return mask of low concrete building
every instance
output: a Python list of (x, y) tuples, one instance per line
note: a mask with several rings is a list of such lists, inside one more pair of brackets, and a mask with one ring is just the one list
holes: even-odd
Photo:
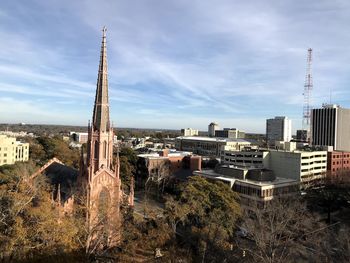
[(244, 147), (252, 145), (249, 141), (242, 139), (215, 138), (203, 137), (186, 137), (182, 136), (175, 139), (175, 148), (180, 151), (189, 151), (199, 155), (220, 157), (221, 151), (222, 148), (226, 150), (240, 150)]
[(299, 182), (292, 179), (282, 178), (276, 177), (272, 170), (264, 169), (241, 167), (237, 167), (230, 165), (219, 165), (213, 170), (194, 171), (194, 175), (199, 175), (214, 181), (221, 181), (229, 185), (233, 191), (239, 193), (241, 200), (241, 204), (244, 205), (249, 206), (250, 202), (257, 202), (264, 203), (278, 196), (284, 196), (296, 193), (299, 189)]
[(290, 142), (282, 141), (275, 141), (275, 148), (279, 150), (291, 151), (295, 151), (297, 148), (297, 144), (296, 142), (288, 141)]
[(248, 167), (265, 168), (269, 166), (269, 150), (251, 149), (250, 150), (234, 151), (227, 151), (223, 150), (221, 154), (221, 163), (231, 165)]
[(308, 182), (312, 180), (323, 178), (326, 174), (327, 168), (327, 151), (295, 151), (291, 152), (285, 151), (270, 151), (270, 157), (269, 164), (268, 168), (274, 171), (279, 177), (288, 178), (303, 182)]
[(2, 165), (9, 164), (13, 164), (18, 161), (23, 161), (21, 162), (28, 161), (29, 159), (29, 143), (23, 143), (19, 141), (16, 141), (16, 138), (5, 136), (7, 135), (0, 135), (0, 166)]
[(276, 175), (278, 177), (291, 179), (303, 182), (307, 182), (315, 179), (319, 179), (326, 175), (327, 167), (327, 151), (300, 151), (296, 150), (292, 151), (285, 151), (262, 149), (257, 150), (255, 149), (248, 149), (250, 150), (234, 151), (227, 151), (223, 150), (221, 153), (221, 160), (222, 164), (234, 165), (238, 166), (256, 168), (264, 168), (272, 170)]

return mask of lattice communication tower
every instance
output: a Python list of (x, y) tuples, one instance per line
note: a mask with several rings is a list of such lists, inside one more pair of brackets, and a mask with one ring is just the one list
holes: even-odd
[(307, 58), (306, 75), (305, 79), (304, 90), (303, 96), (304, 95), (303, 115), (302, 126), (302, 130), (306, 132), (302, 133), (304, 134), (303, 139), (305, 141), (310, 141), (310, 126), (311, 120), (310, 122), (311, 116), (311, 108), (310, 104), (311, 96), (311, 92), (313, 88), (312, 67), (312, 49), (310, 48), (308, 49)]

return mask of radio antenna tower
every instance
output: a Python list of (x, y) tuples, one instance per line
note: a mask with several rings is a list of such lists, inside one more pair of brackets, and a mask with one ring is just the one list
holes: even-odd
[(311, 108), (310, 104), (311, 92), (313, 88), (312, 70), (311, 65), (312, 67), (312, 49), (310, 48), (308, 49), (307, 58), (306, 75), (305, 79), (304, 90), (303, 96), (304, 95), (303, 116), (302, 124), (303, 136), (303, 140), (306, 141), (310, 142), (310, 130)]

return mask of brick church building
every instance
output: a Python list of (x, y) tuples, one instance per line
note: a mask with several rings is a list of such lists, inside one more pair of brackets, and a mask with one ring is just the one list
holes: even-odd
[(103, 28), (103, 32), (96, 91), (92, 122), (88, 126), (88, 130), (87, 153), (82, 152), (80, 167), (79, 171), (65, 165), (55, 158), (51, 160), (32, 176), (32, 179), (39, 174), (45, 174), (55, 189), (53, 195), (55, 200), (61, 208), (63, 214), (67, 214), (72, 213), (77, 202), (83, 200), (86, 210), (86, 220), (90, 234), (90, 242), (103, 236), (103, 246), (114, 246), (119, 242), (120, 236), (120, 224), (121, 220), (120, 207), (123, 202), (133, 206), (133, 185), (131, 185), (130, 190), (128, 194), (124, 193), (121, 187), (121, 181), (119, 173), (119, 156), (113, 159), (113, 143), (114, 133), (109, 114), (108, 79), (106, 38), (106, 28)]

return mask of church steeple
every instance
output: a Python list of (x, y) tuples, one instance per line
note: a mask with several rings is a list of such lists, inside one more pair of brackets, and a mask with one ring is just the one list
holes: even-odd
[(93, 112), (93, 117), (91, 127), (89, 127), (88, 152), (88, 165), (92, 165), (93, 172), (99, 170), (102, 166), (108, 169), (112, 169), (113, 163), (113, 130), (110, 124), (109, 110), (108, 87), (107, 53), (106, 40), (106, 27), (103, 27), (103, 32), (100, 56), (100, 62), (98, 72), (97, 85), (96, 89), (95, 102)]
[[(92, 248), (102, 248), (115, 246), (119, 243), (121, 234), (120, 227), (121, 220), (120, 207), (124, 194), (121, 188), (121, 180), (119, 174), (119, 155), (113, 163), (113, 147), (114, 131), (110, 124), (108, 95), (107, 62), (106, 35), (106, 29), (104, 26), (102, 41), (95, 100), (92, 123), (88, 127), (87, 157), (86, 162), (82, 159), (81, 165), (82, 165), (80, 181), (86, 196), (87, 211), (86, 215), (89, 228), (89, 242), (88, 246)], [(133, 190), (131, 190), (130, 204), (133, 199)]]
[(93, 129), (101, 132), (105, 132), (110, 130), (109, 106), (108, 91), (108, 77), (107, 58), (106, 35), (106, 27), (103, 27), (103, 32), (101, 48), (100, 57), (100, 62), (98, 72), (97, 85), (93, 115), (93, 120), (92, 125)]

